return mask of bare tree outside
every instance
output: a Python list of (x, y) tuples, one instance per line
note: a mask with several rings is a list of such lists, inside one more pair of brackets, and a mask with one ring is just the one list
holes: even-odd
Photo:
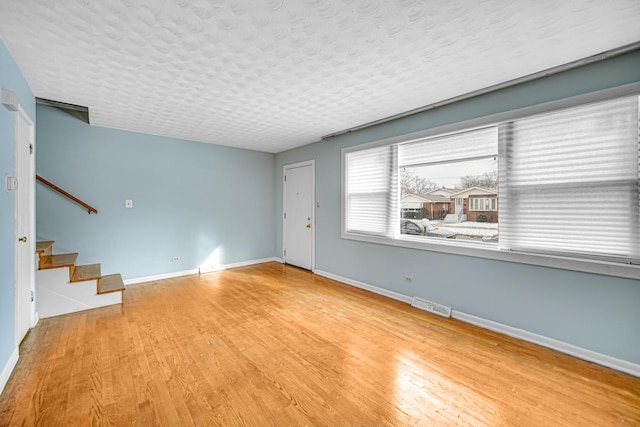
[(413, 171), (403, 168), (401, 171), (401, 193), (406, 194), (423, 195), (434, 189), (438, 187), (436, 184), (429, 180), (429, 179), (417, 176)]
[(494, 170), (490, 172), (486, 172), (481, 175), (469, 175), (460, 177), (460, 183), (459, 187), (464, 189), (472, 187), (479, 187), (489, 189), (498, 189), (498, 183), (497, 174)]

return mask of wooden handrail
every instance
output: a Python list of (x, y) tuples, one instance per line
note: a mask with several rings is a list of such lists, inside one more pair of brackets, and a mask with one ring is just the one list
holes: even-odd
[(52, 183), (38, 175), (36, 175), (36, 179), (49, 187), (75, 202), (80, 205), (87, 209), (89, 214), (93, 213), (98, 214), (98, 212), (96, 209), (84, 202)]

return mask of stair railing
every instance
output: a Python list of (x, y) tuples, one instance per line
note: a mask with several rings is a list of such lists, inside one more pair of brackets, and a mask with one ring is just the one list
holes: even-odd
[(36, 179), (45, 185), (58, 192), (71, 200), (87, 209), (89, 216), (92, 212), (98, 215), (98, 211), (95, 208), (91, 206), (74, 196), (47, 180), (43, 178), (36, 174)]

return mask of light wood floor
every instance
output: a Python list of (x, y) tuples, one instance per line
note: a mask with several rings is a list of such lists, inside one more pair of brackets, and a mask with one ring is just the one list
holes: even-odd
[(0, 425), (55, 426), (96, 425), (178, 426), (182, 425), (327, 426), (441, 426), (559, 426), (640, 425), (640, 379), (460, 322), (431, 315), (407, 305), (277, 263), (266, 264), (127, 287), (124, 304), (41, 320), (22, 343), (20, 360), (0, 399)]

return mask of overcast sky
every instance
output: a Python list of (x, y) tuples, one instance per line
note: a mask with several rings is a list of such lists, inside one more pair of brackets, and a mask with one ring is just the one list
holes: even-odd
[(460, 182), (460, 177), (470, 175), (474, 176), (481, 175), (488, 172), (497, 172), (497, 158), (490, 158), (486, 159), (476, 160), (462, 162), (446, 163), (427, 166), (415, 167), (406, 168), (416, 173), (416, 175), (427, 179), (440, 187), (457, 188)]

